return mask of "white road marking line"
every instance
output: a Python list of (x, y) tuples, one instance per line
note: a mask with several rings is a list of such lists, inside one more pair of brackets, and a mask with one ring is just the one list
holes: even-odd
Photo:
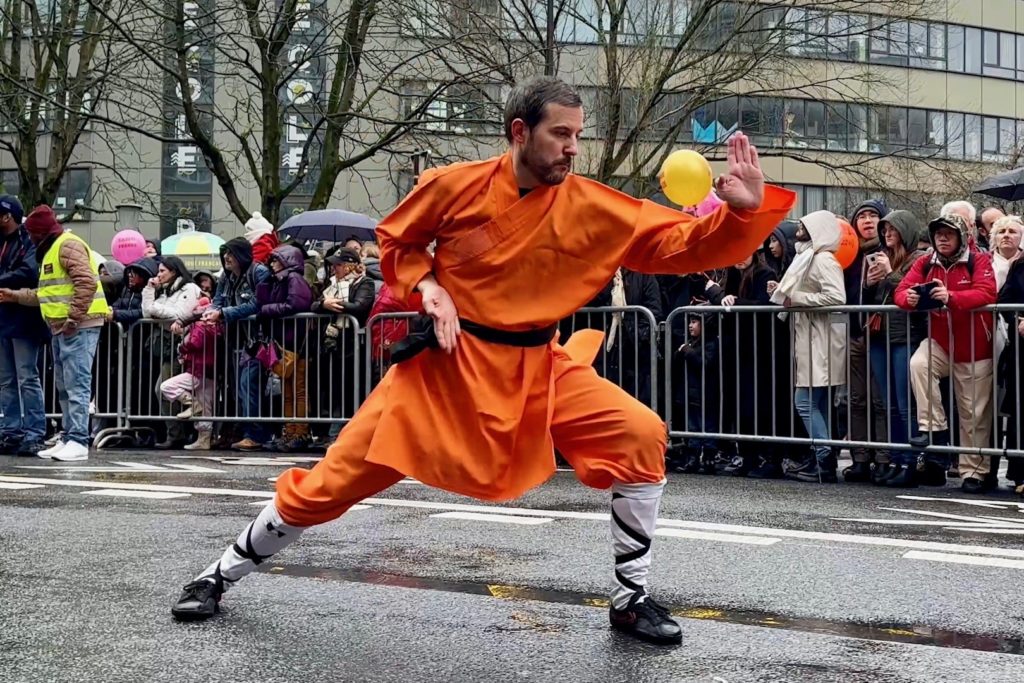
[(659, 528), (655, 530), (655, 535), (662, 536), (700, 540), (706, 540), (764, 546), (772, 545), (781, 541), (783, 539), (758, 536), (726, 534), (673, 528)]
[(0, 489), (7, 490), (23, 490), (39, 488), (44, 488), (44, 486), (40, 484), (26, 484), (14, 483), (0, 482)]
[(85, 480), (73, 480), (21, 477), (12, 477), (0, 476), (0, 481), (5, 481), (19, 483), (27, 483), (50, 484), (83, 488), (94, 488), (101, 486), (107, 489), (116, 489), (189, 493), (257, 498), (266, 498), (274, 495), (274, 491), (263, 491), (182, 486), (117, 482), (100, 482)]
[(524, 517), (501, 514), (491, 514), (471, 512), (445, 512), (429, 515), (433, 518), (454, 519), (525, 525), (538, 525), (552, 522), (554, 518), (534, 517)]
[(907, 495), (899, 495), (897, 498), (909, 500), (932, 502), (947, 502), (958, 503), (971, 506), (992, 508), (997, 509), (1005, 509), (1009, 507), (1017, 508), (1024, 512), (1024, 503), (1020, 503), (1012, 501), (1002, 501), (980, 500), (953, 498), (943, 498), (923, 496)]
[[(272, 503), (274, 499), (268, 499), (268, 500), (253, 502), (249, 503), (250, 506), (257, 506), (262, 508)], [(369, 509), (373, 506), (360, 504), (356, 504), (349, 508), (348, 512), (362, 510)]]
[(180, 493), (149, 491), (137, 491), (118, 489), (97, 489), (99, 490), (82, 491), (82, 495), (93, 495), (115, 497), (155, 499), (159, 499), (164, 500), (190, 497), (189, 493)]
[(21, 465), (15, 466), (19, 469), (48, 470), (59, 470), (71, 472), (106, 473), (179, 473), (183, 471), (201, 473), (225, 473), (225, 470), (189, 465), (180, 465), (174, 464), (160, 465), (147, 463), (117, 462), (111, 462), (110, 465), (91, 466), (61, 465), (37, 465), (29, 466)]
[(1020, 526), (1023, 522), (1018, 518), (998, 517), (982, 515), (974, 516), (967, 516), (929, 511), (917, 510), (913, 510), (898, 508), (880, 507), (881, 510), (926, 516), (963, 521), (971, 523), (979, 523), (983, 520), (993, 520), (1001, 524), (1007, 524), (1015, 526)]
[(177, 469), (190, 472), (205, 473), (224, 473), (224, 470), (193, 465), (177, 464), (166, 464), (164, 467)]
[(912, 550), (903, 555), (903, 559), (923, 560), (967, 565), (1019, 569), (1024, 569), (1024, 561), (995, 557), (981, 557), (948, 553), (916, 551)]
[(954, 552), (986, 556), (1024, 558), (1024, 550), (1009, 548), (999, 548), (938, 542), (910, 540), (864, 535), (859, 535), (749, 526), (678, 520), (658, 519), (657, 523), (663, 526), (770, 536), (808, 540), (827, 541), (884, 547), (891, 547), (942, 552)]
[[(890, 547), (1024, 559), (1024, 550), (926, 541), (908, 540), (874, 536), (739, 525), (662, 518), (657, 520), (658, 526), (750, 535), (866, 545), (880, 547)], [(609, 522), (609, 514), (603, 513), (547, 510), (382, 498), (368, 498), (362, 502), (374, 506), (392, 506), (447, 511), (477, 512), (563, 519), (576, 519)], [(108, 489), (142, 490), (243, 497), (265, 500), (274, 496), (274, 491), (268, 491), (111, 482), (99, 482), (83, 480), (0, 476), (0, 482), (24, 483), (89, 488), (104, 487)]]

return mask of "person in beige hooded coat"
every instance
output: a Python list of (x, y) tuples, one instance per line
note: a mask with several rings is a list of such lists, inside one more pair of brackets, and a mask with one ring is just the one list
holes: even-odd
[[(837, 387), (846, 383), (847, 314), (793, 311), (791, 327), (793, 340), (795, 405), (810, 435), (815, 439), (830, 439), (830, 411)], [(828, 211), (816, 211), (802, 218), (796, 237), (796, 257), (778, 285), (770, 285), (773, 302), (797, 309), (842, 305), (846, 302), (843, 271), (835, 257), (842, 236), (837, 217)], [(807, 481), (836, 481), (836, 463), (829, 446), (819, 445), (815, 447), (816, 459), (791, 472), (795, 478)]]

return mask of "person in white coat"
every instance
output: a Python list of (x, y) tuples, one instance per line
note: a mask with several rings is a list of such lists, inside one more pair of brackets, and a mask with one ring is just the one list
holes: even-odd
[[(176, 358), (177, 340), (169, 330), (177, 322), (187, 320), (192, 314), (201, 295), (201, 290), (194, 282), (191, 274), (179, 257), (166, 255), (160, 263), (156, 277), (152, 278), (142, 292), (142, 306), (143, 318), (160, 320), (160, 330), (154, 327), (150, 333), (149, 344), (155, 367), (160, 367), (161, 371), (153, 388), (159, 403), (159, 414), (167, 416), (177, 414), (181, 409), (164, 400), (159, 388), (163, 382), (179, 374), (180, 370)], [(161, 450), (172, 450), (182, 447), (190, 441), (186, 423), (170, 421), (167, 428), (167, 438), (155, 446)]]
[[(816, 440), (830, 440), (831, 408), (838, 387), (846, 383), (847, 315), (824, 312), (793, 311), (791, 327), (793, 340), (792, 349), (795, 360), (794, 393), (795, 406), (810, 436)], [(796, 256), (779, 283), (769, 283), (773, 301), (788, 308), (805, 309), (846, 304), (846, 297), (842, 269), (835, 256), (842, 235), (837, 217), (829, 211), (816, 211), (802, 218), (796, 234)], [(815, 456), (788, 473), (791, 477), (804, 481), (836, 482), (836, 460), (829, 445), (814, 445)]]
[(169, 329), (174, 322), (188, 320), (192, 313), (201, 294), (201, 290), (194, 282), (191, 274), (180, 258), (173, 256), (166, 256), (159, 265), (157, 275), (148, 282), (142, 293), (142, 305), (143, 317), (160, 320), (162, 326)]

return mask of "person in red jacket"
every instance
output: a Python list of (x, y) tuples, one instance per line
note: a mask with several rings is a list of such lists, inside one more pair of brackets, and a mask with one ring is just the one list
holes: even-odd
[(280, 244), (274, 226), (259, 212), (253, 212), (252, 216), (245, 224), (245, 237), (253, 248), (253, 261), (269, 265), (269, 259), (272, 253)]
[[(960, 417), (960, 444), (967, 447), (990, 447), (992, 431), (993, 335), (992, 316), (975, 310), (997, 302), (997, 290), (990, 255), (968, 248), (971, 229), (960, 215), (946, 214), (928, 224), (933, 252), (920, 257), (897, 288), (894, 299), (897, 305), (908, 310), (930, 310), (929, 338), (924, 340), (910, 359), (911, 384), (916, 401), (921, 444), (950, 445), (948, 425), (940, 393), (939, 380), (950, 375)], [(971, 493), (982, 491), (991, 465), (990, 457), (961, 454), (959, 461), (963, 491)], [(930, 462), (923, 483), (940, 484), (945, 483), (944, 466), (940, 477), (938, 462)]]

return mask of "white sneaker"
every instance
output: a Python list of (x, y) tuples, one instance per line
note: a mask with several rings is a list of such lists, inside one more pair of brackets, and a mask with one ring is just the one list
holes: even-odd
[(65, 444), (63, 441), (58, 439), (54, 445), (37, 453), (37, 457), (45, 459), (50, 459), (55, 454), (64, 448)]
[(64, 462), (84, 461), (88, 459), (89, 451), (88, 447), (73, 441), (68, 441), (61, 450), (51, 455), (52, 459)]

